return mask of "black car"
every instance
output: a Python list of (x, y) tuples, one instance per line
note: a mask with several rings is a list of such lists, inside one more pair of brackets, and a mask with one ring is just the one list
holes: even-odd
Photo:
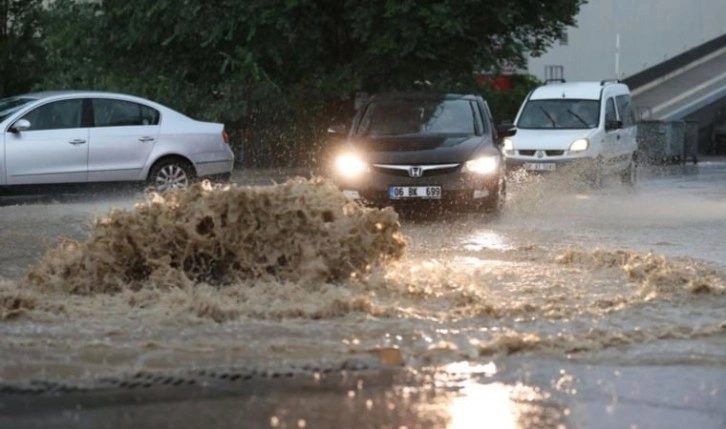
[(367, 99), (358, 111), (341, 149), (336, 153), (332, 167), (332, 176), (338, 185), (349, 197), (377, 205), (391, 205), (418, 202), (453, 204), (461, 203), (494, 211), (500, 210), (506, 193), (505, 166), (500, 148), (500, 138), (514, 134), (514, 129), (498, 130), (495, 126), (488, 105), (482, 97), (474, 95), (418, 93), (376, 94)]

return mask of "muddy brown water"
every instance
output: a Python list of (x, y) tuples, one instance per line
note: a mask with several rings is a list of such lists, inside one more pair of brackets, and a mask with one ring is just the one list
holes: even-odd
[[(599, 366), (678, 366), (726, 370), (726, 185), (726, 163), (712, 162), (648, 173), (634, 191), (612, 182), (600, 190), (586, 190), (571, 180), (523, 180), (513, 185), (506, 210), (498, 217), (461, 212), (401, 219), (400, 229), (408, 243), (405, 256), (347, 280), (322, 280), (318, 277), (247, 279), (225, 285), (185, 284), (174, 287), (146, 285), (113, 293), (77, 294), (54, 288), (30, 287), (24, 272), (40, 263), (46, 250), (56, 248), (57, 236), (64, 235), (82, 241), (92, 232), (92, 219), (103, 217), (111, 207), (132, 210), (140, 195), (54, 202), (32, 201), (2, 206), (0, 289), (0, 338), (0, 382), (7, 383), (47, 380), (91, 387), (104, 377), (149, 372), (177, 374), (214, 368), (241, 368), (262, 371), (309, 367), (334, 368), (351, 361), (371, 369), (403, 365), (409, 368), (477, 367), (479, 375), (491, 372), (506, 381), (503, 390), (547, 373), (551, 391), (566, 392), (574, 383), (572, 376), (560, 370), (563, 361)], [(724, 397), (718, 385), (702, 394)]]

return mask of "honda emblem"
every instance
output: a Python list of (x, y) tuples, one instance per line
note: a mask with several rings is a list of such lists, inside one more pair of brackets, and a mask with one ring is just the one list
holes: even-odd
[(422, 176), (423, 174), (423, 169), (420, 167), (410, 167), (409, 169), (409, 173), (410, 177), (412, 177), (417, 178)]

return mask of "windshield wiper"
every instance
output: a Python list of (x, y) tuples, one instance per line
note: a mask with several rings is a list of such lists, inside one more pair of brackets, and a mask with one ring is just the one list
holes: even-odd
[(590, 126), (580, 115), (569, 109), (566, 111), (577, 119), (583, 124), (587, 127), (589, 128)]
[(554, 128), (557, 128), (556, 122), (555, 120), (549, 112), (541, 106), (538, 106), (541, 111), (545, 114), (552, 124), (553, 129)]

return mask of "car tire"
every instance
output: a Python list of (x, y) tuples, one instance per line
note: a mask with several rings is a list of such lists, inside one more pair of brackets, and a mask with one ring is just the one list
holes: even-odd
[(484, 209), (487, 213), (498, 214), (502, 212), (506, 199), (506, 181), (503, 174), (502, 174), (495, 188), (489, 190), (490, 194), (484, 199), (483, 204)]
[(592, 189), (602, 189), (603, 185), (604, 172), (603, 161), (601, 157), (598, 157), (594, 162), (592, 169), (589, 175), (589, 184)]
[(151, 168), (147, 181), (148, 185), (156, 192), (164, 192), (177, 189), (182, 189), (188, 187), (193, 181), (195, 177), (194, 169), (189, 162), (178, 158), (170, 158), (159, 161)]
[(625, 185), (631, 187), (636, 185), (637, 181), (637, 161), (633, 158), (630, 162), (628, 166), (621, 174), (621, 182)]

